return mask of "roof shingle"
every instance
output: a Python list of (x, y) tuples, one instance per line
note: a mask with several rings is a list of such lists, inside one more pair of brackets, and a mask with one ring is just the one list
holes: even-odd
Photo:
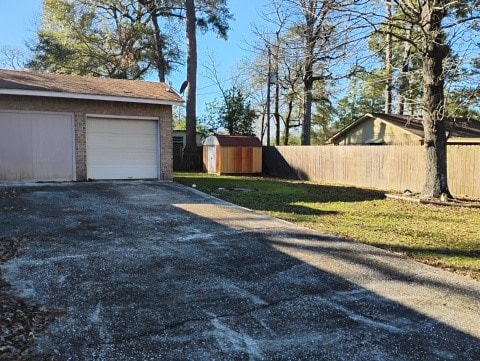
[(226, 135), (217, 134), (210, 136), (205, 140), (204, 145), (213, 145), (217, 144), (221, 146), (230, 147), (262, 147), (262, 143), (257, 137), (253, 136), (248, 136)]
[(108, 98), (115, 101), (127, 101), (147, 103), (165, 103), (174, 105), (182, 103), (183, 99), (165, 83), (144, 81), (117, 79), (89, 77), (70, 75), (32, 72), (27, 71), (0, 70), (0, 93), (7, 94), (20, 94), (46, 96), (56, 96), (65, 98), (72, 97), (90, 99), (97, 97), (100, 98)]
[[(480, 122), (475, 120), (460, 117), (458, 118), (444, 118), (445, 129), (449, 134), (450, 137), (470, 138), (480, 138)], [(423, 138), (424, 136), (424, 130), (421, 118), (409, 116), (389, 114), (379, 113), (371, 113), (371, 115), (398, 126), (403, 127), (407, 130)]]

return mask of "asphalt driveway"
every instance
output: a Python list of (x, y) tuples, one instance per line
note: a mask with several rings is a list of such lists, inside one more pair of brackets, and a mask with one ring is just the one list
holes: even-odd
[(318, 233), (232, 205), (175, 183), (149, 182), (96, 182), (28, 186), (18, 197), (0, 200), (0, 241), (13, 237), (24, 237), (21, 254), (2, 266), (3, 277), (13, 286), (14, 292), (33, 304), (64, 312), (34, 343), (30, 352), (41, 359), (82, 360), (480, 360), (480, 283), (402, 258), (388, 252)]

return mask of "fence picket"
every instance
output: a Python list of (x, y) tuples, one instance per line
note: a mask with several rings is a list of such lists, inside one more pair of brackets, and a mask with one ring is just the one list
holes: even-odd
[[(293, 178), (353, 186), (363, 187), (402, 192), (406, 189), (416, 192), (421, 192), (425, 176), (425, 169), (424, 150), (422, 146), (412, 145), (390, 145), (386, 146), (287, 146), (263, 147), (263, 156), (264, 172), (269, 175), (287, 178)], [(474, 145), (449, 145), (447, 150), (448, 164), (448, 178), (450, 190), (454, 195), (462, 197), (480, 198), (480, 146)]]

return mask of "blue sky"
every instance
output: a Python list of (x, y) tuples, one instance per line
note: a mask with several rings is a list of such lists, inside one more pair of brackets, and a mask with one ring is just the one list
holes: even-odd
[(41, 11), (41, 0), (0, 0), (0, 14), (1, 19), (0, 24), (0, 46), (6, 45), (11, 46), (24, 47), (25, 42), (29, 39), (34, 39), (35, 35), (36, 25), (40, 17)]
[[(229, 7), (235, 18), (231, 23), (231, 28), (227, 42), (218, 38), (213, 34), (198, 34), (197, 38), (199, 63), (198, 88), (197, 96), (198, 112), (202, 113), (205, 103), (218, 96), (218, 89), (208, 77), (204, 65), (209, 64), (208, 54), (213, 54), (221, 79), (227, 82), (233, 71), (242, 60), (252, 55), (247, 49), (246, 41), (252, 42), (252, 23), (259, 23), (261, 19), (258, 15), (269, 1), (265, 0), (228, 0)], [(42, 0), (0, 0), (0, 47), (6, 46), (26, 49), (25, 42), (35, 40), (35, 33), (40, 22), (42, 6)], [(178, 71), (169, 78), (174, 88), (178, 89), (186, 76), (185, 67), (179, 67)]]

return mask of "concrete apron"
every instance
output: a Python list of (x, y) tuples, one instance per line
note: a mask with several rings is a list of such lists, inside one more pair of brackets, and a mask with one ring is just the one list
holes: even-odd
[(4, 277), (14, 286), (17, 293), (32, 302), (54, 309), (66, 309), (66, 315), (58, 319), (36, 342), (31, 351), (39, 355), (54, 355), (61, 360), (227, 360), (480, 360), (480, 284), (378, 249), (322, 234), (230, 204), (174, 183), (139, 182), (43, 185), (12, 200), (0, 200), (2, 215), (0, 237), (31, 235), (31, 241), (25, 243), (23, 255), (2, 266)]

